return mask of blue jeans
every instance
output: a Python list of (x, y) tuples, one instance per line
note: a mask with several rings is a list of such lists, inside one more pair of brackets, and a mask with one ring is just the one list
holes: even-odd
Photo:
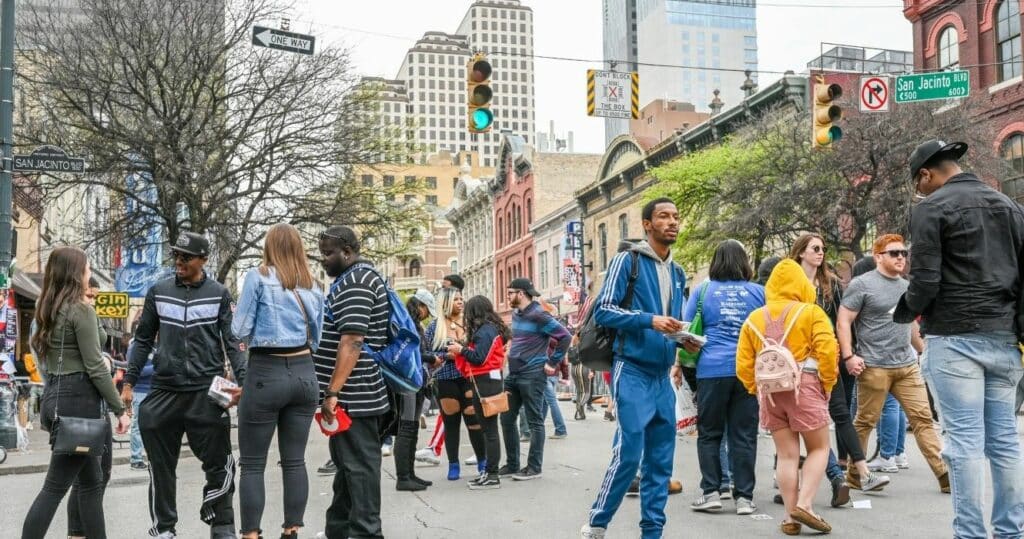
[[(728, 490), (733, 481), (729, 463), (728, 439), (729, 433), (728, 425), (724, 431), (721, 445), (719, 451), (719, 456), (721, 463), (721, 480), (720, 491)], [(755, 432), (755, 444), (756, 442), (756, 430)]]
[(140, 403), (146, 398), (147, 393), (141, 392), (133, 392), (132, 415), (130, 429), (130, 463), (141, 463), (144, 461), (143, 456), (143, 445), (138, 420)]
[(542, 409), (547, 378), (541, 369), (517, 373), (511, 373), (505, 377), (505, 391), (509, 393), (509, 410), (501, 414), (500, 421), (506, 456), (506, 464), (513, 470), (520, 470), (520, 435), (518, 427), (518, 418), (521, 410), (525, 415), (530, 429), (530, 442), (527, 463), (527, 467), (536, 472), (542, 471), (545, 436)]
[(905, 450), (905, 442), (908, 422), (905, 414), (897, 399), (890, 393), (886, 398), (878, 428), (878, 433), (880, 445), (880, 457), (887, 459), (894, 457), (892, 456), (903, 454)]
[(945, 436), (945, 442), (942, 456), (948, 466), (953, 499), (953, 529), (955, 537), (962, 539), (987, 538), (982, 507), (983, 491), (985, 482), (984, 463), (989, 460), (993, 485), (991, 524), (996, 538), (1019, 538), (1024, 536), (1024, 474), (1013, 406), (1017, 386), (1024, 374), (1021, 356), (1015, 336), (1008, 331), (927, 337), (923, 372), (934, 395)]
[(567, 434), (567, 430), (563, 415), (558, 405), (556, 390), (558, 383), (559, 377), (556, 375), (552, 376), (548, 376), (544, 396), (544, 403), (542, 407), (542, 417), (546, 417), (550, 409), (554, 428), (555, 435), (563, 435)]

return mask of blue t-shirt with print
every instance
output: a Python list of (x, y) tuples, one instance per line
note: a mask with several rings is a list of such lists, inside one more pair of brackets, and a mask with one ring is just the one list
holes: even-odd
[(692, 321), (696, 313), (698, 298), (703, 288), (707, 287), (704, 297), (703, 309), (703, 328), (707, 341), (701, 352), (697, 366), (697, 378), (735, 377), (735, 360), (737, 344), (742, 325), (752, 311), (765, 305), (765, 288), (755, 283), (743, 281), (706, 281), (693, 290), (683, 313), (684, 321)]

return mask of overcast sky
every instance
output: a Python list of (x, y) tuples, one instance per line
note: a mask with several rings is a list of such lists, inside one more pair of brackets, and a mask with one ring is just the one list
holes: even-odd
[[(586, 117), (584, 75), (587, 68), (599, 68), (602, 55), (602, 0), (522, 0), (534, 13), (535, 54), (598, 60), (593, 64), (542, 59), (535, 60), (537, 128), (546, 130), (553, 119), (558, 134), (574, 131), (576, 152), (604, 153), (603, 119)], [(902, 15), (902, 0), (758, 0), (759, 69), (770, 72), (803, 71), (807, 61), (819, 55), (822, 41), (871, 47), (912, 50), (911, 24)], [(406, 52), (425, 31), (432, 30), (454, 33), (473, 0), (298, 0), (292, 26), (293, 31), (313, 32), (320, 42), (343, 44), (351, 48), (357, 70), (362, 74), (394, 78)], [(777, 79), (779, 75), (762, 72), (760, 79), (762, 87)]]

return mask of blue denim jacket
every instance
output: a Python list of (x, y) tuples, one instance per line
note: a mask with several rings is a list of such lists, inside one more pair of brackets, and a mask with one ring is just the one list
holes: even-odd
[(314, 351), (318, 348), (321, 335), (324, 298), (322, 290), (301, 288), (296, 289), (303, 302), (306, 315), (299, 311), (294, 292), (283, 288), (276, 275), (275, 269), (271, 266), (266, 277), (256, 268), (250, 270), (246, 275), (232, 324), (232, 330), (240, 339), (247, 339), (250, 347), (263, 347), (280, 348), (301, 346), (307, 343), (307, 320), (310, 325), (308, 341)]

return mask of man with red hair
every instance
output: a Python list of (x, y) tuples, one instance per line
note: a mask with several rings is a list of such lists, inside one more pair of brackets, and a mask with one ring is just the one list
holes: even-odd
[(950, 492), (946, 466), (941, 457), (941, 445), (933, 424), (926, 390), (917, 357), (923, 350), (920, 341), (912, 339), (912, 334), (917, 331), (916, 323), (896, 323), (892, 315), (900, 298), (908, 288), (908, 283), (902, 276), (907, 264), (908, 250), (901, 235), (885, 234), (876, 240), (873, 247), (876, 269), (852, 279), (844, 295), (838, 314), (837, 332), (842, 360), (850, 373), (857, 377), (857, 413), (854, 422), (862, 447), (866, 447), (870, 432), (878, 423), (887, 395), (891, 392), (905, 410), (918, 446), (938, 480), (942, 492)]

